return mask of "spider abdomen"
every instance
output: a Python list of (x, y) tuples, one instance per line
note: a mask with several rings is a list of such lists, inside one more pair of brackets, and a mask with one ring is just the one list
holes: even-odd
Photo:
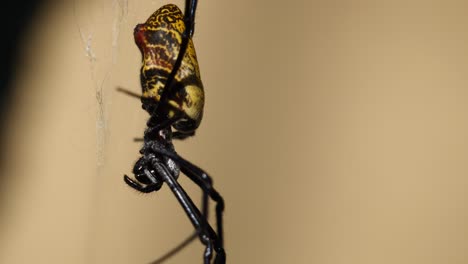
[[(141, 52), (142, 56), (142, 65), (140, 75), (143, 96), (144, 100), (142, 100), (143, 106), (151, 115), (156, 114), (151, 111), (158, 108), (157, 114), (166, 118), (170, 118), (181, 113), (182, 117), (173, 124), (174, 129), (184, 132), (194, 131), (199, 125), (203, 116), (204, 98), (203, 86), (201, 81), (199, 68), (194, 46), (192, 40), (190, 39), (179, 69), (178, 68), (172, 87), (165, 88), (166, 82), (172, 71), (181, 47), (182, 40), (185, 29), (184, 17), (180, 9), (171, 3), (162, 7), (152, 14), (144, 24), (137, 25), (134, 31), (135, 41)], [(161, 102), (161, 97), (165, 89), (169, 89), (168, 94), (167, 102)]]

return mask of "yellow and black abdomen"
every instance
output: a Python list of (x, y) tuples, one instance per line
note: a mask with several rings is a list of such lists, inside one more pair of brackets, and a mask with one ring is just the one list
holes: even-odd
[(156, 114), (152, 112), (157, 106), (158, 115), (165, 116), (165, 118), (171, 118), (174, 116), (181, 115), (180, 119), (173, 124), (174, 128), (182, 132), (190, 132), (195, 130), (199, 125), (203, 116), (204, 98), (203, 86), (200, 77), (200, 73), (194, 46), (192, 40), (190, 39), (180, 67), (176, 73), (172, 87), (167, 87), (170, 89), (167, 102), (161, 102), (161, 95), (163, 94), (168, 77), (172, 71), (181, 47), (182, 39), (182, 35), (185, 30), (184, 18), (180, 9), (171, 3), (162, 7), (152, 14), (144, 24), (137, 25), (134, 31), (135, 41), (142, 54), (142, 64), (140, 76), (143, 95), (142, 97), (143, 107), (151, 114)]

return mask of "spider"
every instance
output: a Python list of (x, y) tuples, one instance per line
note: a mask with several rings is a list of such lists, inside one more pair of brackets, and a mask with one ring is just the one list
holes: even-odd
[[(150, 115), (144, 135), (142, 148), (140, 152), (141, 156), (135, 164), (133, 170), (135, 180), (124, 174), (124, 182), (139, 192), (146, 193), (158, 191), (165, 182), (174, 194), (190, 220), (196, 231), (186, 241), (164, 256), (152, 263), (159, 263), (177, 252), (198, 236), (201, 242), (205, 245), (204, 257), (204, 264), (210, 264), (214, 254), (216, 264), (225, 264), (226, 258), (223, 243), (223, 232), (222, 215), (224, 208), (224, 200), (213, 187), (211, 177), (201, 169), (176, 153), (172, 140), (177, 139), (181, 140), (193, 136), (202, 119), (204, 102), (204, 92), (195, 51), (192, 41), (197, 0), (186, 0), (184, 16), (178, 7), (172, 4), (164, 5), (151, 15), (145, 23), (137, 25), (134, 30), (135, 41), (142, 54), (142, 64), (140, 76), (143, 95), (139, 95), (119, 88), (120, 91), (141, 99), (143, 109), (147, 111)], [(177, 181), (178, 177), (181, 172), (203, 190), (201, 212)], [(216, 203), (216, 233), (207, 221), (209, 197)]]

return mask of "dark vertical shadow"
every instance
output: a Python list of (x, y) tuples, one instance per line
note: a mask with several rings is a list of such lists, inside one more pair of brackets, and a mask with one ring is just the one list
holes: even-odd
[(13, 91), (12, 82), (15, 76), (16, 63), (21, 52), (19, 49), (25, 45), (20, 45), (23, 39), (23, 35), (37, 16), (38, 11), (41, 5), (48, 1), (32, 0), (23, 0), (21, 1), (5, 1), (1, 3), (0, 28), (0, 92), (0, 180), (3, 184), (0, 184), (0, 217), (1, 217), (4, 201), (5, 183), (8, 179), (8, 175), (1, 173), (4, 167), (5, 162), (5, 158), (8, 154), (5, 148), (5, 135), (9, 132), (5, 130), (5, 123), (10, 112), (11, 104), (11, 99), (13, 95)]
[(21, 1), (8, 1), (10, 4), (2, 3), (2, 7), (3, 13), (0, 17), (1, 32), (0, 51), (0, 104), (0, 118), (1, 122), (0, 125), (4, 125), (5, 116), (8, 114), (9, 103), (9, 99), (12, 93), (10, 85), (14, 75), (15, 62), (19, 54), (20, 41), (25, 28), (28, 28), (35, 17), (40, 5), (46, 1), (30, 1), (25, 0)]

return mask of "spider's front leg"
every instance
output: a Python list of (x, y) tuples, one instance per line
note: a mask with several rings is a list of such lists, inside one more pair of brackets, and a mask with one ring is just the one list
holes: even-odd
[(137, 182), (132, 179), (126, 175), (124, 175), (124, 182), (131, 187), (136, 190), (143, 193), (148, 193), (152, 192), (157, 191), (161, 188), (162, 184), (163, 183), (151, 184), (144, 186)]
[[(151, 263), (152, 264), (160, 264), (162, 263), (169, 258), (176, 254), (188, 245), (198, 237), (199, 235), (197, 230), (196, 229), (193, 233), (178, 245), (168, 252)], [(201, 204), (202, 202), (201, 208), (202, 216), (204, 219), (208, 219), (208, 214), (209, 198), (207, 193), (203, 191), (202, 200)], [(214, 262), (217, 263), (221, 263), (221, 264), (225, 263), (225, 261), (223, 262)]]
[(152, 192), (157, 191), (162, 187), (163, 182), (159, 175), (156, 174), (154, 170), (150, 166), (152, 165), (147, 162), (148, 158), (143, 155), (135, 164), (133, 169), (133, 173), (135, 176), (136, 181), (132, 179), (126, 175), (124, 175), (124, 179), (125, 183), (134, 189), (140, 192), (144, 193), (148, 193)]
[(217, 248), (216, 241), (218, 240), (217, 235), (205, 218), (203, 217), (198, 209), (182, 187), (181, 187), (168, 170), (165, 165), (156, 160), (153, 162), (153, 166), (157, 172), (157, 174), (161, 176), (163, 180), (169, 187), (174, 194), (186, 213), (197, 232), (201, 241), (205, 245), (204, 262), (206, 264), (210, 264), (212, 257), (214, 248), (218, 253), (216, 257), (215, 263), (224, 264), (225, 262), (223, 257), (218, 257), (219, 254)]
[[(220, 194), (214, 189), (211, 177), (204, 171), (195, 165), (188, 161), (183, 158), (173, 151), (171, 150), (160, 148), (156, 149), (156, 148), (152, 150), (157, 153), (161, 154), (175, 161), (180, 167), (181, 171), (203, 190), (204, 195), (207, 195), (216, 202), (216, 211), (217, 233), (212, 236), (214, 243), (214, 248), (217, 253), (215, 263), (225, 263), (226, 256), (224, 248), (223, 231), (223, 222), (224, 200)], [(205, 213), (207, 216), (207, 210)]]

